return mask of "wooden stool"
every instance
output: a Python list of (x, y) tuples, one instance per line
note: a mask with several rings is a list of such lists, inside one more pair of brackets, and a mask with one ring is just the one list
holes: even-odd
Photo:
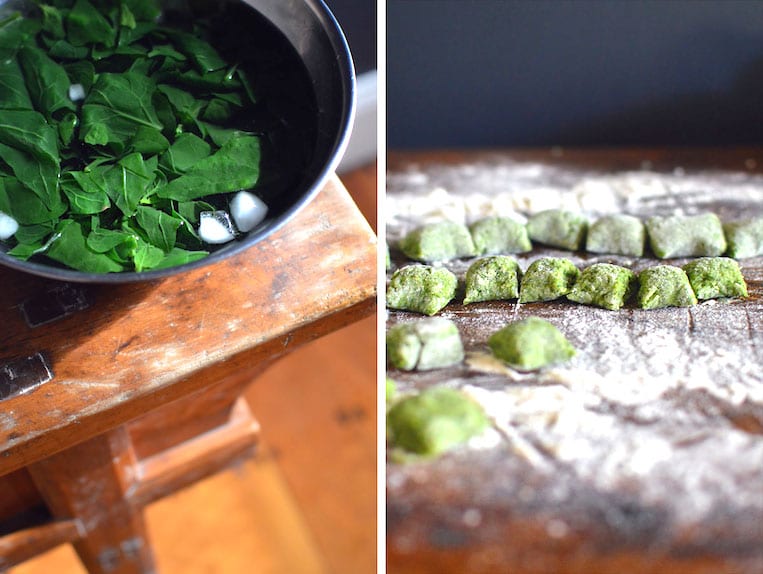
[(259, 428), (241, 395), (245, 387), (273, 361), (307, 342), (372, 313), (375, 307), (376, 239), (338, 179), (333, 178), (314, 201), (271, 238), (224, 262), (160, 281), (116, 286), (83, 286), (59, 283), (0, 268), (0, 322), (0, 462), (0, 571), (63, 543), (72, 543), (89, 573), (153, 573), (155, 569), (143, 518), (144, 506), (253, 453)]

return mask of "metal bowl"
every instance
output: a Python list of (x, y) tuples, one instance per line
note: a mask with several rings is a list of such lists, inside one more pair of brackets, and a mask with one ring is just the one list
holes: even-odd
[[(313, 91), (316, 112), (314, 141), (310, 160), (298, 181), (282, 191), (277, 202), (270, 205), (267, 220), (251, 232), (215, 251), (203, 259), (179, 266), (142, 272), (104, 273), (88, 273), (33, 261), (23, 261), (7, 254), (7, 249), (0, 244), (0, 264), (25, 272), (57, 280), (85, 283), (123, 283), (159, 279), (215, 263), (241, 252), (261, 241), (280, 228), (317, 195), (339, 163), (347, 145), (355, 113), (355, 74), (347, 42), (335, 18), (322, 0), (233, 0), (250, 7), (252, 19), (263, 19), (294, 48), (305, 70)], [(182, 2), (183, 9), (201, 13), (220, 4), (219, 0)], [(9, 10), (23, 9), (29, 2), (14, 0), (0, 0), (0, 17)], [(164, 5), (178, 6), (177, 0), (165, 0)]]

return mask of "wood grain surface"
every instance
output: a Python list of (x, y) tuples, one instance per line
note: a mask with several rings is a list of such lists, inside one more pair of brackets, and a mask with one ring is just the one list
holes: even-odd
[[(616, 312), (559, 301), (518, 305), (515, 301), (462, 305), (463, 291), (439, 315), (457, 322), (468, 357), (461, 365), (428, 372), (387, 371), (404, 394), (438, 384), (460, 388), (484, 404), (494, 424), (489, 434), (437, 459), (404, 464), (387, 463), (387, 545), (389, 573), (533, 573), (634, 572), (745, 573), (763, 570), (763, 257), (740, 261), (751, 296), (747, 300), (706, 302), (691, 308), (644, 311), (631, 305)], [(715, 211), (725, 220), (763, 214), (762, 150), (553, 150), (395, 153), (389, 154), (387, 232), (395, 268), (410, 263), (393, 245), (410, 228), (439, 216), (459, 215), (470, 221), (481, 214), (462, 208), (464, 200), (522, 207), (547, 197), (571, 204), (580, 199), (580, 210), (591, 216), (618, 209), (638, 216)], [(547, 318), (559, 327), (579, 351), (571, 363), (532, 374), (517, 373), (492, 360), (485, 345), (489, 335), (509, 321), (532, 315)], [(522, 269), (540, 256), (569, 257), (581, 268), (602, 260), (638, 269), (664, 262), (649, 256), (639, 259), (568, 252), (536, 246), (531, 253), (516, 257)], [(420, 318), (417, 314), (389, 310), (388, 325)], [(472, 260), (445, 262), (461, 279)], [(666, 262), (681, 266), (687, 259)], [(416, 205), (417, 193), (426, 205)]]
[(243, 253), (212, 266), (159, 281), (119, 286), (90, 286), (85, 289), (90, 306), (58, 321), (31, 328), (20, 309), (26, 299), (42, 297), (59, 287), (55, 282), (0, 268), (0, 280), (5, 287), (0, 295), (0, 316), (5, 327), (0, 332), (0, 365), (41, 352), (51, 367), (53, 379), (30, 392), (3, 401), (0, 422), (4, 435), (0, 445), (0, 476), (123, 423), (162, 404), (185, 396), (231, 374), (255, 368), (257, 364), (277, 357), (304, 343), (371, 313), (374, 307), (376, 255), (375, 237), (336, 178), (293, 220), (271, 237)]

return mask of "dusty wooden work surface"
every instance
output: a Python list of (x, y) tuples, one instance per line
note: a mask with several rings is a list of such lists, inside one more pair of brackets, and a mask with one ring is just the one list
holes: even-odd
[[(388, 372), (403, 393), (441, 384), (462, 389), (484, 404), (494, 424), (488, 433), (437, 460), (403, 464), (387, 463), (387, 545), (389, 572), (527, 573), (654, 572), (697, 572), (748, 573), (763, 570), (763, 257), (740, 261), (751, 294), (748, 300), (707, 302), (688, 309), (607, 311), (563, 301), (517, 305), (514, 301), (460, 305), (461, 294), (439, 314), (457, 322), (468, 359), (456, 367), (421, 373)], [(526, 212), (554, 206), (581, 210), (593, 218), (602, 213), (627, 212), (638, 215), (715, 211), (725, 220), (763, 213), (763, 150), (525, 150), (517, 151), (391, 153), (389, 160), (385, 214), (394, 267), (408, 263), (393, 242), (419, 223), (448, 217), (469, 222), (493, 210)], [(485, 342), (490, 334), (511, 320), (532, 315), (544, 317), (558, 325), (580, 352), (570, 363), (533, 375), (515, 373), (490, 359)], [(522, 269), (541, 255), (566, 256), (582, 267), (598, 261), (618, 262), (636, 270), (659, 262), (537, 248), (517, 258)], [(388, 325), (420, 318), (417, 314), (388, 310)], [(463, 278), (469, 259), (444, 264)]]
[(52, 380), (27, 393), (0, 402), (0, 475), (6, 473), (125, 422), (157, 406), (186, 395), (239, 370), (250, 369), (295, 347), (371, 313), (374, 307), (376, 255), (375, 237), (340, 182), (334, 178), (309, 205), (273, 236), (237, 256), (214, 265), (160, 281), (119, 286), (90, 286), (85, 290), (91, 306), (69, 316), (41, 326), (30, 328), (20, 308), (24, 302), (61, 288), (61, 284), (0, 267), (0, 323), (0, 366), (41, 352), (53, 370)]

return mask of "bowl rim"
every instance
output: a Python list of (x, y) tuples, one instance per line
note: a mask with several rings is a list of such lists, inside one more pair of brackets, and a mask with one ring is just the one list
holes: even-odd
[[(335, 53), (339, 76), (342, 82), (341, 93), (343, 100), (341, 107), (340, 125), (333, 143), (329, 159), (318, 172), (310, 185), (290, 206), (260, 229), (249, 233), (245, 238), (235, 244), (214, 252), (198, 260), (180, 265), (141, 272), (95, 273), (48, 265), (34, 261), (23, 261), (0, 250), (0, 265), (34, 275), (65, 282), (99, 284), (116, 284), (140, 282), (162, 279), (211, 265), (241, 253), (278, 231), (287, 223), (321, 191), (339, 164), (349, 142), (356, 112), (357, 87), (355, 70), (348, 42), (342, 29), (332, 12), (322, 0), (303, 0), (319, 21)], [(256, 6), (244, 1), (256, 10)]]

